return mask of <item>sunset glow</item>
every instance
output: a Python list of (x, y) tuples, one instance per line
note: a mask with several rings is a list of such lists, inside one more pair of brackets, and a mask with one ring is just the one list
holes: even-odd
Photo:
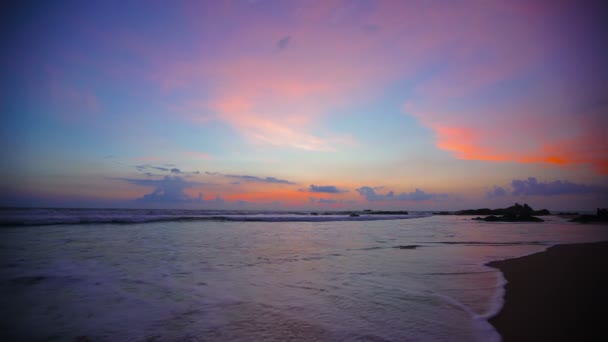
[[(344, 0), (328, 1), (231, 1), (119, 2), (81, 2), (17, 3), (8, 9), (2, 36), (2, 157), (4, 166), (0, 172), (1, 206), (166, 207), (229, 209), (354, 209), (377, 208), (424, 210), (500, 207), (518, 201), (558, 210), (584, 209), (605, 206), (608, 200), (608, 100), (605, 26), (596, 9), (573, 1), (465, 1), (461, 2)], [(517, 182), (535, 178), (539, 192), (518, 193)], [(577, 185), (574, 192), (556, 188), (565, 183)]]

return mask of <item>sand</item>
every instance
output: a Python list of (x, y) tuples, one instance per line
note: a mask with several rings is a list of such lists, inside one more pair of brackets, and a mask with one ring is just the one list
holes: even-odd
[(545, 341), (604, 340), (608, 326), (603, 326), (608, 320), (608, 279), (608, 242), (584, 244), (560, 245), (549, 248), (547, 251), (519, 258), (489, 263), (488, 265), (500, 269), (509, 283), (506, 286), (505, 304), (500, 312), (489, 320), (502, 336), (504, 341)]

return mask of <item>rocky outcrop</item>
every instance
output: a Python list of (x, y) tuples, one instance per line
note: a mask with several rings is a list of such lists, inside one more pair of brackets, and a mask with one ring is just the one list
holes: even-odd
[(401, 245), (397, 246), (393, 247), (393, 248), (402, 249), (415, 249), (420, 246), (418, 245)]
[(546, 209), (536, 211), (527, 204), (520, 205), (519, 203), (515, 203), (514, 205), (507, 208), (491, 209), (487, 208), (475, 209), (462, 210), (455, 213), (457, 215), (514, 215), (518, 216), (523, 215), (538, 216), (551, 215), (550, 211)]
[(573, 222), (585, 223), (604, 222), (608, 222), (608, 209), (606, 208), (598, 208), (596, 212), (596, 215), (581, 215), (570, 220), (568, 221)]
[(544, 222), (544, 220), (540, 218), (525, 214), (520, 215), (509, 215), (497, 216), (491, 215), (484, 218), (480, 217), (473, 218), (473, 220), (476, 220), (490, 222)]

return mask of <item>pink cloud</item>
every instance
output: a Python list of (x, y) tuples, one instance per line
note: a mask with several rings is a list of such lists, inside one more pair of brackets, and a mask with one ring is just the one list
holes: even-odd
[[(289, 22), (278, 21), (245, 5), (229, 4), (216, 9), (218, 16), (243, 20), (246, 28), (230, 35), (218, 45), (211, 58), (207, 55), (191, 62), (184, 61), (164, 67), (156, 76), (164, 89), (198, 86), (206, 80), (213, 85), (208, 92), (210, 99), (201, 105), (216, 118), (227, 122), (253, 142), (311, 150), (335, 150), (344, 138), (333, 136), (322, 136), (316, 132), (324, 119), (337, 109), (373, 98), (382, 93), (382, 89), (395, 80), (407, 77), (437, 61), (449, 60), (446, 72), (418, 86), (420, 97), (432, 99), (452, 97), (470, 92), (522, 72), (542, 56), (528, 8), (515, 4), (467, 2), (459, 6), (423, 3), (379, 3), (369, 8), (357, 8), (358, 4), (335, 1), (301, 7), (284, 15), (290, 18)], [(289, 44), (280, 49), (275, 44), (289, 36)], [(188, 115), (191, 120), (201, 122), (200, 115)]]
[[(608, 174), (608, 122), (605, 114), (607, 109), (605, 106), (588, 113), (579, 112), (574, 114), (557, 116), (552, 121), (542, 122), (543, 115), (532, 113), (520, 112), (511, 116), (489, 112), (486, 117), (479, 113), (477, 122), (464, 120), (457, 122), (461, 116), (453, 113), (432, 114), (413, 111), (411, 106), (406, 106), (406, 111), (414, 115), (436, 133), (436, 147), (452, 152), (458, 159), (493, 161), (508, 161), (524, 163), (547, 163), (557, 165), (590, 164), (597, 173)], [(499, 122), (495, 121), (495, 117), (506, 118)]]
[[(588, 35), (594, 32), (584, 32), (585, 23), (577, 18), (581, 9), (568, 4), (547, 2), (529, 6), (512, 2), (502, 3), (484, 3), (480, 11), (473, 9), (471, 18), (451, 32), (456, 40), (458, 48), (445, 51), (450, 60), (437, 75), (417, 85), (415, 94), (404, 106), (403, 111), (415, 117), (436, 134), (436, 147), (451, 152), (459, 159), (529, 163), (543, 163), (560, 166), (587, 164), (600, 173), (608, 173), (608, 148), (605, 113), (605, 90), (592, 58), (587, 65), (578, 64), (577, 59), (594, 50), (578, 41), (589, 37), (572, 35), (578, 30)], [(452, 15), (441, 15), (447, 26), (451, 25)], [(572, 25), (565, 29), (564, 22), (569, 20)], [(444, 26), (439, 32), (450, 31)]]
[[(597, 115), (586, 115), (580, 93), (594, 93), (577, 89), (590, 83), (565, 57), (563, 63), (573, 70), (545, 70), (548, 61), (557, 60), (572, 44), (568, 34), (578, 28), (563, 25), (579, 7), (565, 3), (549, 1), (527, 2), (464, 1), (456, 5), (428, 2), (379, 2), (366, 7), (354, 2), (322, 1), (293, 7), (278, 18), (266, 11), (257, 10), (254, 3), (220, 3), (211, 11), (198, 9), (199, 3), (187, 10), (196, 29), (206, 38), (210, 32), (222, 32), (222, 40), (216, 40), (202, 53), (180, 59), (156, 58), (153, 78), (164, 92), (186, 89), (200, 89), (205, 98), (189, 98), (171, 107), (185, 119), (202, 125), (214, 119), (227, 123), (252, 143), (319, 151), (333, 151), (356, 144), (356, 138), (327, 131), (324, 124), (334, 113), (376, 98), (396, 80), (412, 80), (414, 91), (403, 95), (414, 107), (406, 111), (435, 132), (438, 148), (453, 152), (457, 158), (494, 161), (541, 162), (558, 165), (590, 164), (603, 173), (606, 168), (601, 155), (607, 144), (596, 127), (602, 127)], [(485, 101), (486, 93), (500, 89), (500, 84), (517, 81), (530, 88), (529, 92), (509, 90), (494, 96), (502, 99)], [(137, 50), (146, 51), (145, 47), (135, 46)]]
[[(282, 107), (282, 103), (277, 103), (275, 109), (263, 110), (268, 103), (253, 102), (256, 97), (230, 97), (223, 99), (212, 105), (213, 109), (219, 113), (220, 118), (234, 126), (245, 136), (255, 143), (277, 146), (283, 146), (312, 151), (334, 151), (336, 146), (356, 144), (350, 137), (336, 135), (328, 137), (322, 137), (306, 132), (305, 129), (313, 117), (319, 114), (312, 108), (308, 112), (302, 109), (285, 112), (277, 111)], [(272, 99), (261, 98), (271, 102)]]
[[(290, 25), (277, 24), (255, 24), (240, 32), (237, 38), (225, 40), (216, 53), (222, 58), (204, 59), (191, 63), (181, 63), (167, 66), (158, 77), (163, 87), (190, 87), (199, 85), (202, 80), (208, 80), (212, 87), (208, 92), (209, 98), (200, 107), (215, 118), (228, 123), (252, 142), (307, 150), (330, 151), (356, 144), (353, 137), (327, 132), (322, 125), (323, 120), (337, 110), (358, 101), (371, 98), (382, 89), (372, 90), (370, 86), (396, 76), (379, 55), (375, 54), (377, 42), (363, 32), (359, 24), (337, 29), (332, 28), (333, 9), (330, 4), (299, 10), (294, 16), (294, 23)], [(288, 33), (290, 38), (289, 45), (279, 50), (276, 45)], [(192, 121), (198, 121), (199, 114), (187, 115)], [(261, 19), (262, 23), (273, 22)], [(231, 17), (239, 15), (232, 12)]]

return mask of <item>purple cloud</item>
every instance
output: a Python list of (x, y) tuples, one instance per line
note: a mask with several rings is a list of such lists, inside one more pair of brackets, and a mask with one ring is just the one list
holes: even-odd
[(218, 195), (212, 200), (204, 200), (203, 196), (200, 192), (197, 197), (190, 197), (183, 190), (191, 188), (205, 184), (202, 183), (187, 181), (178, 176), (166, 176), (160, 179), (141, 179), (119, 178), (119, 179), (139, 186), (154, 187), (154, 190), (150, 193), (136, 199), (137, 202), (150, 203), (211, 203), (222, 204), (224, 201), (222, 197)]
[[(225, 177), (239, 179), (244, 181), (253, 182), (267, 183), (284, 184), (297, 184), (295, 183), (287, 180), (275, 178), (276, 177), (260, 177), (248, 175), (224, 175)], [(207, 174), (218, 174), (216, 173), (211, 173), (207, 172)]]
[(355, 204), (356, 202), (357, 201), (349, 200), (345, 200), (329, 198), (319, 198), (317, 199), (313, 197), (310, 197), (309, 200), (310, 204)]
[(498, 186), (494, 186), (492, 190), (488, 191), (486, 194), (486, 198), (490, 199), (495, 198), (503, 197), (507, 195), (507, 191), (502, 187)]
[[(174, 174), (191, 175), (196, 174), (200, 174), (200, 172), (199, 171), (189, 172), (182, 171), (182, 170), (178, 168), (173, 164), (164, 164), (164, 166), (158, 166), (147, 164), (140, 164), (142, 165), (138, 165), (134, 166), (137, 170), (141, 172), (153, 170), (168, 172)], [(146, 175), (150, 174), (150, 172), (145, 172), (147, 173), (143, 173)]]
[(311, 184), (308, 190), (309, 192), (322, 193), (328, 193), (335, 194), (347, 192), (347, 190), (342, 190), (338, 188), (335, 186), (329, 185), (323, 186)]
[(282, 38), (277, 42), (277, 47), (281, 50), (283, 50), (287, 48), (290, 42), (291, 38), (291, 36), (286, 36)]
[(551, 182), (539, 182), (535, 177), (530, 177), (526, 180), (514, 180), (510, 183), (513, 189), (512, 194), (516, 196), (552, 196), (578, 194), (589, 194), (606, 193), (608, 192), (608, 188), (600, 186), (580, 184), (559, 180)]
[(446, 194), (434, 193), (427, 193), (422, 190), (416, 188), (415, 192), (395, 194), (392, 190), (385, 194), (378, 194), (374, 188), (368, 186), (364, 186), (357, 189), (356, 190), (361, 196), (365, 197), (368, 201), (372, 202), (381, 201), (420, 201), (433, 200), (445, 198), (449, 195)]

